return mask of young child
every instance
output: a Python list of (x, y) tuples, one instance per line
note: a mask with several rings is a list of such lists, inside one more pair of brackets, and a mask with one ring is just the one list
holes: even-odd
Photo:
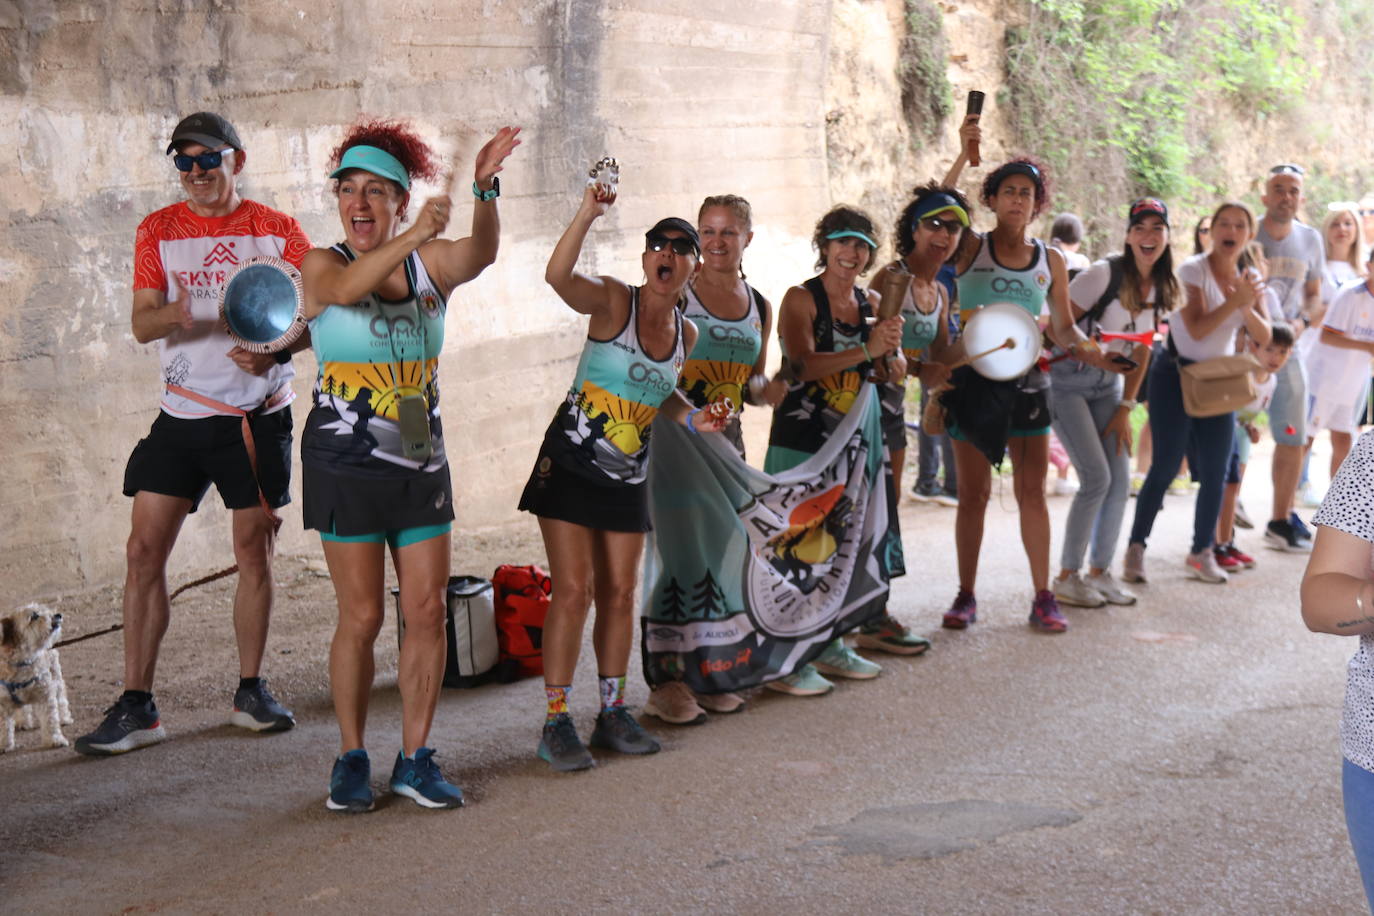
[(1219, 517), (1214, 555), (1218, 565), (1229, 572), (1254, 567), (1255, 559), (1237, 548), (1234, 542), (1235, 511), (1251, 445), (1259, 441), (1260, 432), (1255, 423), (1259, 414), (1267, 409), (1276, 385), (1276, 374), (1288, 360), (1294, 344), (1294, 335), (1291, 326), (1282, 322), (1273, 322), (1270, 341), (1261, 348), (1252, 339), (1246, 338), (1246, 348), (1262, 365), (1255, 373), (1257, 396), (1251, 403), (1237, 412), (1237, 430), (1224, 490), (1221, 513)]

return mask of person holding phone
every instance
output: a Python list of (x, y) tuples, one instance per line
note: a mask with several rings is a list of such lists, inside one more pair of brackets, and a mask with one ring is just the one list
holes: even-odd
[[(1130, 415), (1150, 362), (1151, 342), (1105, 338), (1102, 343), (1110, 358), (1127, 371), (1125, 375), (1097, 368), (1067, 357), (1051, 364), (1051, 412), (1053, 428), (1068, 453), (1082, 484), (1069, 509), (1061, 554), (1061, 568), (1054, 585), (1055, 596), (1064, 604), (1085, 607), (1134, 604), (1137, 597), (1119, 585), (1110, 572), (1129, 494), (1132, 441)], [(1130, 204), (1124, 251), (1093, 263), (1070, 283), (1069, 296), (1075, 320), (1091, 336), (1152, 333), (1160, 320), (1176, 306), (1180, 295), (1172, 264), (1168, 207), (1156, 198), (1143, 198)], [(1091, 553), (1088, 576), (1079, 573), (1090, 543)]]
[(414, 180), (440, 178), (438, 158), (407, 123), (381, 120), (354, 125), (331, 156), (333, 185), (344, 241), (308, 252), (302, 267), (306, 316), (319, 370), (302, 444), (304, 527), (319, 531), (340, 611), (330, 651), (330, 683), (342, 748), (333, 765), (327, 809), (352, 814), (373, 809), (373, 797), (364, 733), (375, 664), (373, 647), (385, 616), (384, 555), (389, 547), (398, 580), (405, 635), (400, 648), (398, 683), (401, 696), (402, 746), (394, 765), (389, 788), (428, 809), (461, 807), (462, 791), (445, 780), (427, 743), (446, 662), (446, 590), (449, 578), (453, 498), (439, 409), (438, 373), (447, 302), (453, 291), (495, 262), (499, 245), (498, 172), (519, 141), (519, 128), (504, 127), (479, 150), (474, 170), (472, 235), (456, 241), (442, 238), (454, 206), (447, 192), (424, 200), (406, 229)]

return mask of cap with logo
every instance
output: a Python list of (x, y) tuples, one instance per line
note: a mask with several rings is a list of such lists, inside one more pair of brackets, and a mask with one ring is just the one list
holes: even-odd
[(239, 151), (244, 148), (233, 125), (220, 115), (209, 112), (197, 112), (182, 119), (174, 130), (169, 144), (166, 149), (167, 154), (173, 153), (182, 143), (197, 143), (210, 149), (214, 149), (227, 145)]
[(1135, 226), (1149, 216), (1154, 216), (1160, 219), (1166, 227), (1169, 225), (1168, 208), (1162, 201), (1156, 198), (1142, 198), (1132, 203), (1129, 211), (1128, 226)]

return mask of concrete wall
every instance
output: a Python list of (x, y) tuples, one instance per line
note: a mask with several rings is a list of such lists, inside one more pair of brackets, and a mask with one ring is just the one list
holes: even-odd
[[(743, 192), (755, 204), (759, 234), (745, 261), (751, 277), (771, 298), (809, 274), (809, 226), (828, 203), (823, 101), (828, 1), (700, 2), (671, 10), (652, 0), (366, 0), (94, 2), (22, 0), (0, 9), (0, 279), (0, 461), (7, 470), (0, 491), (0, 601), (9, 602), (119, 581), (130, 502), (119, 494), (125, 457), (155, 415), (160, 379), (155, 351), (132, 340), (129, 324), (132, 235), (141, 216), (180, 198), (173, 168), (161, 151), (178, 116), (199, 109), (219, 110), (235, 122), (248, 150), (245, 195), (298, 216), (313, 241), (329, 245), (341, 234), (325, 178), (327, 153), (359, 114), (407, 117), (467, 175), (479, 142), (504, 123), (524, 125), (525, 140), (503, 174), (502, 249), (497, 265), (454, 295), (442, 371), (446, 425), (463, 528), (508, 523), (552, 408), (570, 380), (585, 327), (542, 283), (543, 263), (575, 206), (585, 168), (605, 152), (623, 161), (622, 199), (590, 239), (582, 267), (637, 281), (643, 228), (668, 213), (691, 217), (706, 193)], [(176, 579), (230, 562), (227, 517), (212, 496), (188, 522), (172, 563)], [(282, 549), (317, 549), (288, 508)], [(308, 394), (315, 362), (298, 356), (298, 392)], [(303, 396), (294, 407), (298, 427), (309, 405)]]

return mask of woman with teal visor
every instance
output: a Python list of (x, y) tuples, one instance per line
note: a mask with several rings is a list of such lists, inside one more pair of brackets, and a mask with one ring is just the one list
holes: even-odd
[[(869, 325), (880, 297), (857, 286), (858, 278), (869, 270), (878, 247), (876, 228), (867, 213), (852, 207), (837, 206), (820, 218), (813, 235), (820, 274), (786, 291), (779, 308), (779, 329), (784, 355), (793, 379), (773, 415), (764, 470), (773, 474), (795, 467), (820, 450), (870, 380), (901, 376), (907, 371), (900, 351), (902, 320), (898, 315)], [(765, 684), (772, 690), (797, 696), (817, 696), (829, 692), (835, 686), (823, 674), (866, 680), (879, 675), (881, 666), (862, 657), (837, 637), (815, 658), (794, 673)], [(876, 399), (867, 402), (874, 411), (879, 410)], [(909, 638), (903, 629), (900, 640)]]
[(471, 237), (455, 240), (442, 239), (453, 205), (447, 192), (424, 200), (406, 229), (413, 179), (438, 180), (441, 170), (435, 154), (408, 125), (390, 120), (354, 125), (331, 157), (343, 242), (308, 252), (302, 266), (305, 308), (319, 370), (302, 444), (304, 526), (319, 531), (340, 611), (330, 653), (330, 684), (341, 737), (341, 753), (333, 764), (327, 808), (339, 812), (363, 812), (374, 807), (364, 732), (375, 665), (373, 647), (385, 617), (384, 555), (389, 547), (397, 575), (404, 632), (400, 650), (398, 681), (402, 702), (402, 744), (390, 779), (390, 790), (428, 808), (455, 808), (463, 803), (461, 790), (444, 779), (427, 744), (446, 659), (445, 617), (453, 501), (439, 412), (438, 357), (443, 345), (445, 308), (452, 292), (495, 261), (499, 242), (497, 171), (519, 141), (519, 128), (504, 127), (478, 152), (472, 190), (475, 199)]

